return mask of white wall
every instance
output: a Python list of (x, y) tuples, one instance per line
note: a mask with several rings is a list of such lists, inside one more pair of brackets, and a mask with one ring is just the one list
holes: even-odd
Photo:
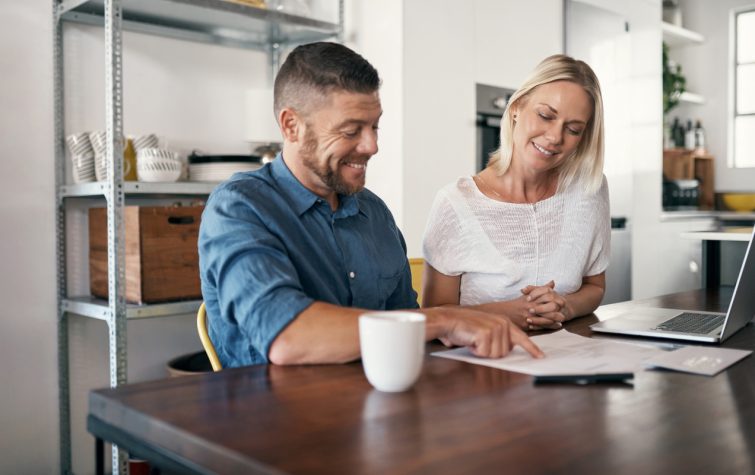
[(404, 21), (402, 0), (382, 0), (378, 2), (355, 0), (348, 0), (345, 4), (345, 42), (365, 57), (379, 72), (382, 82), (380, 93), (383, 112), (379, 127), (379, 152), (370, 160), (367, 177), (367, 186), (386, 202), (400, 228), (403, 229), (405, 196), (403, 192), (404, 175), (402, 146), (405, 135), (404, 129), (403, 100), (404, 96), (403, 79), (404, 70), (403, 61), (404, 57), (403, 48), (404, 39), (402, 26)]
[(459, 8), (459, 3), (453, 1), (404, 1), (404, 101), (403, 114), (405, 126), (403, 149), (403, 168), (406, 179), (402, 189), (405, 196), (402, 230), (407, 241), (409, 256), (421, 257), (421, 240), (430, 207), (435, 194), (441, 187), (460, 175), (472, 173), (475, 164), (474, 105), (474, 56), (475, 52), (474, 29), (475, 8)]
[[(474, 8), (474, 22), (472, 26), (474, 34), (474, 78), (476, 82), (514, 89), (518, 88), (531, 71), (541, 60), (550, 55), (563, 52), (563, 2), (555, 0), (537, 0), (533, 1), (511, 0), (475, 0), (473, 4)], [(448, 11), (452, 16), (457, 14), (452, 11)]]
[(700, 118), (706, 131), (707, 148), (716, 158), (715, 177), (715, 188), (717, 192), (726, 191), (755, 191), (755, 168), (736, 169), (727, 167), (728, 155), (728, 86), (730, 65), (729, 60), (729, 14), (732, 9), (755, 4), (754, 0), (720, 0), (713, 2), (706, 0), (681, 0), (684, 26), (703, 35), (705, 39), (704, 44), (687, 46), (673, 50), (672, 55), (682, 66), (687, 82), (688, 90), (703, 95), (705, 99), (705, 105), (683, 105), (671, 111), (670, 115), (693, 119)]
[(51, 1), (0, 2), (0, 17), (6, 21), (0, 32), (0, 142), (3, 154), (2, 179), (0, 189), (0, 225), (2, 229), (0, 299), (3, 303), (3, 329), (0, 333), (0, 372), (3, 376), (0, 404), (0, 473), (54, 473), (57, 469), (57, 376), (55, 308), (54, 175), (52, 164), (52, 90)]
[(536, 64), (546, 56), (563, 51), (562, 0), (515, 1), (476, 0), (461, 7), (460, 2), (427, 0), (404, 1), (404, 161), (404, 219), (400, 224), (406, 238), (410, 256), (421, 256), (421, 241), (430, 207), (438, 190), (458, 177), (476, 173), (475, 98), (475, 82), (499, 86), (517, 87)]

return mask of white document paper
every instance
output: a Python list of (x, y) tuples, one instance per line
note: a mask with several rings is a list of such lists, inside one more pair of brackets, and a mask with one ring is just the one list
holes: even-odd
[(648, 361), (649, 365), (656, 367), (703, 375), (712, 376), (751, 354), (753, 351), (699, 346), (689, 346), (668, 352), (664, 352)]
[(650, 359), (658, 357), (667, 352), (651, 346), (583, 337), (564, 330), (560, 330), (552, 333), (535, 336), (531, 338), (547, 356), (541, 359), (535, 359), (520, 347), (516, 347), (505, 357), (498, 359), (483, 358), (475, 356), (466, 348), (462, 348), (432, 353), (432, 355), (536, 376), (577, 375), (592, 375), (616, 373), (628, 373), (643, 370)]

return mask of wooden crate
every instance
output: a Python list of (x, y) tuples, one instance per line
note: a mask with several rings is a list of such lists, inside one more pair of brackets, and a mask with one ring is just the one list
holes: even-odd
[(700, 183), (700, 209), (714, 209), (714, 156), (696, 150), (680, 149), (665, 149), (663, 155), (663, 174), (665, 178), (669, 180), (690, 179), (697, 179)]
[[(150, 207), (126, 206), (124, 210), (125, 244), (125, 292), (127, 301), (133, 303), (152, 303), (188, 299), (200, 299), (201, 295), (198, 262), (197, 238), (203, 206), (181, 207)], [(105, 208), (91, 208), (89, 212), (89, 253), (90, 287), (93, 297), (108, 298), (107, 245), (107, 217)]]

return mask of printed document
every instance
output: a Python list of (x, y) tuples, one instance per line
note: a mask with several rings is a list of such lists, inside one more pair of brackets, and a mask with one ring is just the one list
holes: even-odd
[(520, 347), (516, 347), (505, 357), (498, 359), (481, 358), (473, 355), (466, 347), (433, 353), (434, 356), (448, 358), (536, 376), (563, 375), (592, 375), (616, 373), (629, 373), (643, 370), (649, 360), (667, 352), (657, 347), (613, 340), (586, 338), (562, 329), (552, 333), (530, 337), (545, 354), (545, 358), (535, 359)]
[(712, 376), (742, 359), (750, 355), (752, 351), (746, 350), (730, 349), (714, 347), (688, 346), (677, 350), (661, 354), (648, 361), (648, 364), (655, 367), (703, 375)]
[(537, 376), (580, 375), (593, 375), (636, 372), (651, 367), (661, 368), (697, 374), (712, 376), (742, 359), (750, 355), (752, 351), (707, 346), (659, 345), (641, 342), (586, 338), (562, 329), (552, 333), (535, 336), (531, 338), (546, 354), (545, 358), (535, 359), (520, 347), (515, 347), (509, 355), (499, 359), (482, 358), (475, 356), (466, 348), (462, 348), (432, 353), (436, 356)]

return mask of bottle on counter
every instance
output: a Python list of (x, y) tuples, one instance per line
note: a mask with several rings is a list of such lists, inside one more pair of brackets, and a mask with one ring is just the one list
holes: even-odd
[(699, 151), (704, 152), (705, 148), (705, 133), (703, 128), (701, 124), (701, 120), (697, 119), (694, 131), (695, 143), (695, 148)]
[(684, 128), (677, 116), (674, 120), (672, 127), (672, 136), (675, 147), (680, 148), (684, 147)]
[(684, 148), (691, 150), (696, 148), (695, 141), (695, 131), (693, 128), (691, 120), (688, 120), (686, 130), (684, 136)]

